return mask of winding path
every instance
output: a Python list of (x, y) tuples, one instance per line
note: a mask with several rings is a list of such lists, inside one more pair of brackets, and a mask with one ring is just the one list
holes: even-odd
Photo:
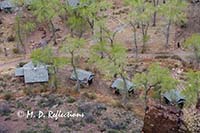
[[(183, 51), (183, 50), (178, 49), (167, 53), (160, 53), (140, 54), (137, 56), (141, 59), (146, 58), (152, 59), (158, 56), (170, 56), (170, 57), (174, 55), (176, 55), (180, 57), (184, 62), (189, 62), (189, 61), (188, 57), (192, 55), (192, 53)], [(8, 69), (14, 67), (21, 62), (26, 62), (30, 61), (30, 60), (29, 56), (25, 56), (27, 57), (23, 57), (15, 60), (14, 61), (6, 62), (2, 64), (0, 64), (0, 72), (4, 70), (4, 69)], [(129, 54), (130, 59), (131, 57), (135, 57), (135, 54)]]
[(0, 72), (4, 70), (4, 69), (8, 69), (14, 67), (21, 62), (26, 62), (30, 61), (30, 58), (26, 57), (25, 58), (23, 57), (24, 58), (19, 58), (19, 59), (8, 62), (6, 62), (2, 64), (0, 64)]

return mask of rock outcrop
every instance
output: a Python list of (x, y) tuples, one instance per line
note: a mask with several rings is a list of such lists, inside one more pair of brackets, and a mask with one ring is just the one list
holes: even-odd
[(182, 133), (186, 132), (182, 129), (181, 130), (182, 125), (181, 127), (182, 119), (181, 121), (182, 111), (178, 109), (177, 109), (174, 107), (167, 107), (160, 105), (151, 105), (146, 113), (144, 121), (144, 125), (143, 129), (144, 133)]

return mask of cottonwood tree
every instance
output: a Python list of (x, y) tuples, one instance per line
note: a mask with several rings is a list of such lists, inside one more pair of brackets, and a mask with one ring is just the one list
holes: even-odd
[(166, 26), (165, 39), (166, 37), (165, 47), (168, 48), (169, 46), (169, 41), (171, 28), (172, 24), (176, 24), (181, 22), (186, 21), (186, 15), (185, 10), (187, 6), (187, 2), (183, 0), (167, 0), (165, 3), (160, 5), (158, 10), (161, 15), (164, 16), (164, 17), (166, 21)]
[(145, 109), (145, 113), (148, 109), (148, 100), (149, 92), (153, 92), (154, 96), (159, 97), (161, 102), (161, 94), (165, 92), (175, 88), (177, 84), (177, 81), (173, 78), (172, 77), (170, 73), (169, 69), (162, 67), (158, 64), (157, 63), (149, 66), (148, 70), (146, 72), (138, 73), (134, 76), (133, 81), (136, 85), (137, 88), (142, 88), (140, 89), (144, 90), (144, 97)]
[(189, 71), (186, 75), (186, 87), (182, 92), (186, 97), (186, 105), (188, 106), (195, 105), (196, 103), (196, 107), (199, 108), (200, 106), (198, 105), (200, 101), (200, 71)]
[[(124, 46), (120, 44), (115, 44), (111, 46), (112, 45), (105, 44), (102, 48), (102, 44), (97, 44), (93, 46), (91, 50), (91, 55), (90, 59), (94, 64), (101, 72), (106, 78), (110, 79), (116, 76), (118, 76), (123, 79), (124, 90), (122, 90), (123, 98), (123, 102), (126, 104), (128, 96), (128, 90), (127, 86), (126, 81), (127, 76), (125, 68), (127, 64), (127, 57), (126, 50)], [(104, 55), (105, 55), (104, 58), (102, 58), (97, 54), (101, 52), (103, 51)]]
[(131, 9), (130, 13), (129, 14), (128, 20), (132, 28), (132, 30), (134, 34), (134, 42), (136, 49), (136, 55), (138, 50), (137, 39), (136, 28), (137, 26), (141, 26), (142, 38), (142, 52), (143, 54), (146, 50), (146, 44), (149, 38), (148, 33), (149, 26), (150, 24), (151, 18), (155, 10), (154, 6), (150, 3), (145, 0), (126, 0), (126, 3), (130, 5)]
[(67, 54), (70, 54), (70, 57), (67, 58), (67, 60), (70, 60), (70, 64), (73, 68), (73, 71), (75, 75), (76, 80), (77, 78), (76, 89), (78, 93), (80, 89), (80, 83), (77, 71), (75, 70), (77, 70), (77, 66), (78, 64), (76, 60), (77, 55), (78, 56), (81, 56), (81, 50), (86, 42), (84, 39), (75, 37), (68, 36), (65, 44), (63, 45), (62, 50), (63, 51)]
[(61, 6), (60, 7), (61, 3), (60, 0), (34, 0), (36, 1), (32, 1), (30, 6), (31, 8), (31, 10), (36, 17), (36, 20), (41, 23), (47, 23), (50, 27), (52, 34), (52, 38), (55, 46), (57, 44), (56, 37), (56, 30), (55, 26), (53, 22), (53, 19), (60, 14), (60, 11), (59, 10)]
[(45, 47), (44, 49), (38, 49), (34, 50), (31, 54), (31, 58), (33, 62), (38, 63), (43, 63), (49, 66), (48, 68), (50, 75), (50, 77), (51, 87), (57, 89), (58, 87), (58, 83), (57, 76), (58, 68), (68, 63), (68, 59), (67, 61), (66, 58), (62, 57), (58, 57), (54, 54), (53, 49), (49, 47)]
[(192, 49), (197, 65), (197, 69), (199, 67), (200, 59), (200, 34), (194, 34), (186, 40), (184, 46), (185, 44), (185, 47)]

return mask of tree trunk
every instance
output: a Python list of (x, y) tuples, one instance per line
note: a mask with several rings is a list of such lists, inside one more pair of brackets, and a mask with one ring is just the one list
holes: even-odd
[(53, 74), (54, 78), (53, 79), (53, 83), (56, 90), (58, 89), (58, 85), (57, 82), (58, 84), (57, 79), (57, 74), (56, 76), (57, 72), (56, 68), (57, 67), (53, 66), (53, 72), (54, 70)]
[[(103, 29), (104, 28), (100, 27), (100, 35), (99, 40), (101, 45), (103, 42)], [(101, 51), (100, 54), (101, 54), (101, 58), (104, 58), (103, 53), (103, 51)]]
[(142, 36), (143, 40), (142, 38), (143, 44), (142, 49), (142, 53), (145, 53), (146, 49), (147, 35), (147, 33), (149, 25), (147, 22), (146, 26), (143, 22), (142, 25), (142, 34), (143, 38)]
[(134, 26), (134, 40), (135, 48), (136, 52), (135, 50), (136, 54), (136, 59), (138, 59), (138, 51), (137, 38), (136, 28)]
[(124, 78), (123, 74), (120, 74), (121, 78), (123, 79), (123, 83), (124, 87), (125, 90), (123, 90), (124, 92), (122, 93), (125, 93), (123, 97), (123, 101), (125, 105), (127, 103), (128, 95), (128, 89), (125, 77)]
[(7, 50), (7, 48), (4, 48), (4, 54), (7, 58), (8, 55)]
[(169, 44), (170, 30), (171, 25), (171, 21), (170, 19), (167, 25), (166, 34), (166, 42), (165, 47), (168, 48), (169, 48)]
[(135, 49), (136, 59), (138, 59), (138, 51), (137, 38), (137, 30), (135, 25), (131, 23), (130, 23), (132, 27), (133, 35), (134, 40), (132, 41), (134, 41)]
[(148, 89), (147, 82), (144, 86), (145, 88), (144, 101), (144, 116), (143, 120), (144, 122), (147, 114), (148, 108), (149, 110), (148, 103), (148, 94), (150, 90), (150, 86)]
[(91, 20), (88, 18), (87, 21), (90, 26), (92, 35), (94, 35), (94, 20), (89, 21)]
[(153, 25), (151, 25), (155, 27), (156, 25), (156, 20), (157, 12), (154, 12), (153, 17)]
[[(156, 21), (157, 15), (157, 11), (155, 11), (153, 15), (153, 26), (156, 26)], [(159, 0), (153, 0), (153, 3), (154, 7), (157, 7), (159, 2)]]
[(145, 91), (144, 98), (145, 106), (144, 111), (145, 109), (145, 115), (148, 109), (148, 94), (151, 88), (152, 87), (148, 87), (147, 82), (147, 80), (144, 85)]
[[(17, 36), (19, 40), (20, 45), (23, 47), (23, 53), (26, 54), (26, 49), (24, 44), (23, 41), (21, 34), (21, 30), (20, 21), (20, 16), (17, 16)], [(20, 52), (21, 50), (19, 48), (18, 44), (17, 47)]]
[(77, 74), (76, 67), (74, 61), (74, 53), (72, 50), (71, 55), (71, 64), (73, 68), (73, 71), (75, 75), (76, 81), (77, 82), (76, 85), (76, 91), (79, 92), (80, 90), (80, 82), (78, 76), (78, 72)]
[(197, 98), (196, 109), (200, 110), (200, 99), (199, 92), (197, 92)]
[(52, 33), (52, 38), (55, 46), (56, 44), (57, 46), (56, 36), (56, 32), (55, 27), (51, 19), (50, 22)]

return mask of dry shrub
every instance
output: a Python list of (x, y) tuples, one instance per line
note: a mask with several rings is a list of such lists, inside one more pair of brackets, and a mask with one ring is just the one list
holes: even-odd
[(12, 93), (10, 92), (5, 92), (4, 96), (3, 97), (4, 100), (8, 100), (7, 101), (12, 99)]
[(28, 96), (32, 95), (33, 94), (32, 89), (28, 87), (29, 88), (24, 88), (23, 91), (24, 94)]
[(14, 54), (19, 54), (20, 53), (19, 49), (15, 48), (12, 49), (12, 50)]
[(96, 99), (97, 97), (97, 96), (94, 92), (92, 93), (85, 92), (84, 91), (83, 96), (88, 98), (92, 100)]
[(116, 100), (112, 100), (111, 102), (111, 106), (113, 106), (115, 108), (124, 108), (124, 107), (121, 102), (122, 101)]

